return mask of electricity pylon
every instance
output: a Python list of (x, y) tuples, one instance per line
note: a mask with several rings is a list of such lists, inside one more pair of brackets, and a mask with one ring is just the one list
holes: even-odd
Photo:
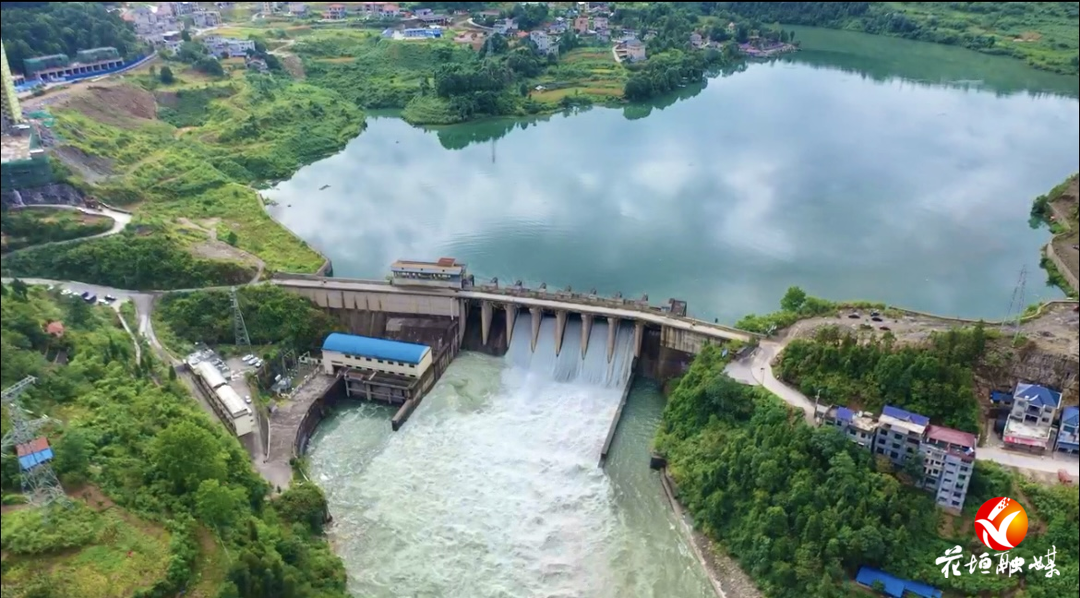
[(236, 287), (231, 287), (230, 292), (234, 325), (235, 344), (238, 346), (250, 346), (250, 341), (247, 329), (239, 306), (238, 295)]
[[(37, 433), (50, 419), (46, 417), (32, 419), (26, 418), (26, 413), (19, 403), (19, 396), (31, 385), (38, 381), (32, 376), (28, 376), (2, 392), (2, 401), (9, 411), (11, 422), (11, 430), (2, 438), (2, 448), (5, 456), (12, 447), (29, 447), (38, 438)], [(44, 460), (30, 459), (28, 463), (20, 462), (20, 470), (23, 492), (31, 504), (43, 506), (53, 503), (67, 501), (67, 497), (50, 463), (51, 455)], [(27, 454), (38, 456), (41, 451)]]

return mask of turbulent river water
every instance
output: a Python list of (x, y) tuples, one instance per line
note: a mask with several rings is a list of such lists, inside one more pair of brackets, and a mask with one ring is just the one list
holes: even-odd
[(635, 396), (628, 415), (637, 421), (623, 429), (607, 471), (597, 466), (602, 446), (628, 378), (632, 354), (632, 328), (619, 330), (615, 357), (609, 365), (606, 356), (607, 323), (595, 323), (587, 356), (581, 358), (579, 322), (568, 323), (562, 352), (556, 358), (553, 340), (554, 319), (544, 319), (535, 353), (531, 347), (530, 316), (519, 316), (510, 350), (503, 359), (468, 353), (460, 357), (399, 433), (388, 433), (387, 410), (370, 407), (348, 410), (322, 428), (312, 443), (311, 465), (318, 482), (327, 489), (335, 518), (334, 538), (349, 567), (354, 594), (373, 597), (672, 597), (708, 597), (709, 587), (654, 486), (645, 448), (658, 406), (647, 389)]
[[(372, 118), (368, 129), (339, 154), (307, 167), (266, 194), (278, 203), (274, 215), (333, 259), (336, 275), (381, 278), (393, 259), (452, 256), (467, 262), (475, 275), (585, 289), (686, 299), (693, 314), (732, 322), (744, 313), (770, 311), (791, 283), (828, 298), (866, 298), (942, 313), (992, 318), (1005, 314), (1021, 267), (1028, 268), (1027, 300), (1059, 296), (1041, 283), (1037, 253), (1049, 234), (1026, 225), (1031, 200), (1078, 168), (1080, 129), (1076, 79), (1038, 73), (1012, 61), (951, 48), (855, 34), (799, 29), (804, 51), (775, 63), (756, 66), (651, 104), (526, 122), (497, 120), (429, 130), (413, 128), (394, 118)], [(576, 333), (569, 329), (558, 360), (545, 331), (534, 355), (528, 349), (527, 314), (520, 314), (511, 350), (504, 358), (460, 355), (402, 430), (391, 434), (388, 410), (368, 405), (346, 407), (323, 423), (310, 446), (311, 473), (327, 492), (335, 521), (331, 533), (357, 597), (463, 598), (606, 597), (704, 598), (712, 592), (666, 504), (656, 474), (648, 470), (648, 451), (664, 401), (655, 387), (635, 382), (606, 468), (597, 468), (597, 457), (621, 393), (627, 361), (626, 335), (613, 368), (595, 347), (582, 363)], [(598, 321), (591, 346), (604, 347), (606, 331)]]

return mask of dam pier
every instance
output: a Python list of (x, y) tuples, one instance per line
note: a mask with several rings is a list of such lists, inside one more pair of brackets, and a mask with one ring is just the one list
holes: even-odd
[[(359, 399), (387, 403), (399, 407), (391, 422), (393, 431), (400, 428), (461, 351), (471, 351), (521, 362), (550, 362), (554, 378), (575, 379), (583, 370), (605, 371), (603, 384), (627, 389), (635, 374), (661, 380), (681, 373), (706, 344), (735, 343), (754, 345), (759, 335), (687, 316), (687, 303), (673, 298), (660, 307), (649, 303), (647, 296), (637, 299), (561, 290), (551, 292), (544, 283), (534, 290), (519, 283), (501, 287), (497, 280), (478, 285), (463, 265), (448, 257), (435, 262), (395, 261), (389, 280), (346, 279), (315, 275), (275, 274), (270, 283), (306, 298), (333, 318), (340, 332), (331, 335), (324, 344), (318, 379), (311, 381), (320, 391), (294, 407), (299, 412), (289, 419), (294, 423), (276, 431), (279, 446), (292, 446), (292, 457), (302, 454), (315, 427), (337, 400)], [(601, 457), (605, 457), (622, 410), (620, 406), (614, 414)], [(413, 360), (391, 356), (414, 353)], [(513, 344), (515, 354), (507, 355)]]

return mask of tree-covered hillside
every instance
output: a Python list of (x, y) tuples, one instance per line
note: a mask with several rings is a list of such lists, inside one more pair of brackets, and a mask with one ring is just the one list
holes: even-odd
[(739, 15), (763, 21), (846, 29), (964, 47), (985, 53), (1010, 56), (1022, 59), (1037, 68), (1067, 74), (1077, 74), (1080, 44), (1080, 5), (1076, 2), (732, 2), (728, 3), (704, 3), (722, 6)]
[[(1074, 487), (1043, 486), (1018, 479), (994, 465), (978, 461), (962, 517), (953, 517), (935, 509), (931, 496), (906, 484), (905, 473), (883, 470), (872, 457), (833, 428), (812, 428), (774, 395), (740, 384), (723, 375), (725, 360), (714, 346), (702, 351), (669, 397), (655, 447), (666, 456), (682, 500), (701, 529), (725, 548), (770, 598), (843, 598), (860, 595), (851, 581), (859, 566), (869, 565), (906, 578), (924, 580), (957, 596), (1053, 598), (1075, 594), (1080, 574), (1080, 545), (1076, 533), (1080, 500)], [(1020, 496), (1032, 519), (1031, 532), (1019, 551), (1028, 559), (1056, 547), (1059, 576), (1048, 578), (1037, 570), (1017, 575), (966, 575), (944, 579), (935, 559), (957, 544), (969, 555), (983, 552), (972, 531), (972, 515), (981, 503), (995, 496)]]
[[(46, 523), (36, 507), (5, 506), (3, 531), (3, 582), (4, 598), (80, 598), (185, 596), (189, 598), (345, 598), (345, 570), (321, 537), (326, 505), (319, 488), (302, 483), (271, 499), (269, 486), (253, 471), (248, 454), (217, 420), (204, 413), (168, 368), (157, 365), (144, 348), (142, 361), (136, 360), (132, 337), (123, 331), (113, 310), (16, 282), (2, 288), (2, 384), (5, 388), (31, 374), (39, 380), (21, 399), (29, 412), (55, 418), (43, 431), (56, 451), (54, 465), (76, 507), (52, 512)], [(5, 505), (21, 503), (17, 461), (5, 454), (1, 480)], [(58, 338), (46, 333), (43, 326), (53, 320), (63, 321), (64, 333)], [(10, 430), (10, 419), (4, 411), (3, 432)]]
[(115, 47), (123, 56), (132, 56), (139, 44), (132, 27), (121, 19), (119, 12), (108, 10), (106, 3), (86, 2), (42, 2), (34, 3), (2, 2), (0, 6), (0, 22), (4, 23), (0, 33), (11, 68), (19, 73), (23, 71), (23, 61), (28, 58), (61, 53), (74, 57), (78, 51), (101, 47)]

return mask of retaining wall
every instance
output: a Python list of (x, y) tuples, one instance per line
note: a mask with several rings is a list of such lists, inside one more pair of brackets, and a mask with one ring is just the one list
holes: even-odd
[(1080, 291), (1080, 282), (1070, 269), (1066, 266), (1064, 262), (1055, 250), (1053, 239), (1044, 248), (1045, 255), (1047, 255), (1059, 272), (1065, 279), (1072, 288), (1074, 292)]

